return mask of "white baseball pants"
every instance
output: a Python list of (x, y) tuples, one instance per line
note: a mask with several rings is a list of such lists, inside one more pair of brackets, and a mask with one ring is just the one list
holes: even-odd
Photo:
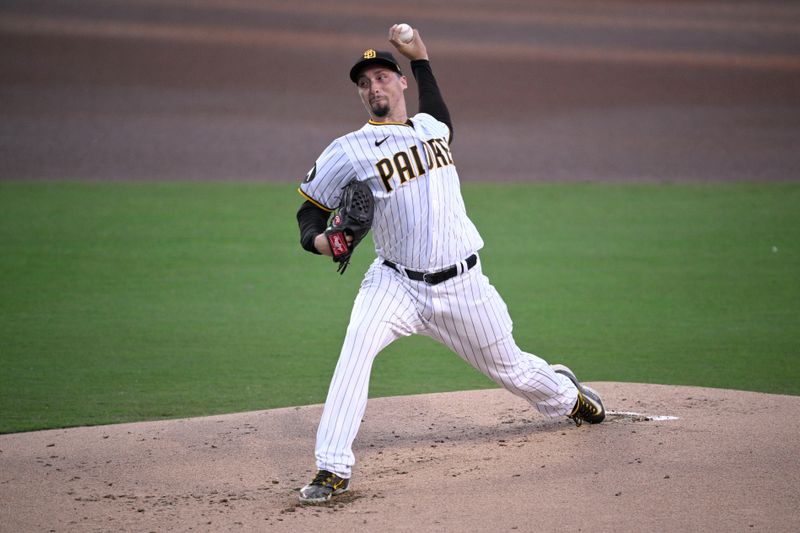
[(505, 303), (482, 272), (480, 263), (465, 273), (437, 285), (412, 280), (387, 266), (378, 258), (368, 270), (355, 300), (342, 350), (331, 382), (317, 434), (315, 454), (318, 468), (330, 471), (349, 479), (355, 458), (351, 449), (367, 405), (369, 381), (373, 362), (379, 352), (397, 338), (414, 334), (426, 335), (446, 345), (471, 365), (509, 391), (528, 400), (539, 412), (548, 417), (564, 416), (570, 413), (577, 400), (577, 389), (569, 379), (553, 372), (547, 362), (537, 356), (521, 351), (512, 337), (512, 322)]

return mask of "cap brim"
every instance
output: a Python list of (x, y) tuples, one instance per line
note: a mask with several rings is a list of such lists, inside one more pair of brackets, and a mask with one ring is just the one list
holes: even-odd
[(350, 78), (353, 83), (357, 83), (361, 72), (366, 68), (375, 65), (382, 65), (397, 73), (403, 75), (398, 65), (386, 59), (378, 57), (375, 58), (365, 59), (354, 65), (350, 72)]

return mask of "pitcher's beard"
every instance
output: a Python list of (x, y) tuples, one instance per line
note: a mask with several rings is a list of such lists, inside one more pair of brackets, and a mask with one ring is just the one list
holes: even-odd
[(377, 117), (382, 118), (386, 117), (389, 113), (390, 109), (388, 105), (384, 104), (377, 104), (372, 106), (372, 110), (373, 114)]

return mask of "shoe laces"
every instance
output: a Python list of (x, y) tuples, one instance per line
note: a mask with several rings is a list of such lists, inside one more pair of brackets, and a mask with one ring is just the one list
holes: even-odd
[(319, 470), (310, 485), (317, 485), (322, 486), (331, 485), (331, 483), (336, 476), (336, 475), (331, 472), (324, 470)]
[(591, 417), (596, 415), (597, 411), (592, 403), (584, 400), (583, 395), (579, 392), (577, 406), (574, 413), (568, 417), (573, 420), (578, 427), (582, 425), (583, 420), (587, 420)]

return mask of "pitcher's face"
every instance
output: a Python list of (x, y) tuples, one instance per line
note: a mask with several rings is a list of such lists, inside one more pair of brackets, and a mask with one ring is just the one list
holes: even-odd
[(365, 69), (360, 73), (357, 84), (359, 95), (365, 107), (373, 118), (379, 121), (385, 121), (402, 109), (402, 115), (405, 116), (405, 105), (404, 92), (407, 88), (407, 78), (385, 67), (379, 66), (373, 66)]

